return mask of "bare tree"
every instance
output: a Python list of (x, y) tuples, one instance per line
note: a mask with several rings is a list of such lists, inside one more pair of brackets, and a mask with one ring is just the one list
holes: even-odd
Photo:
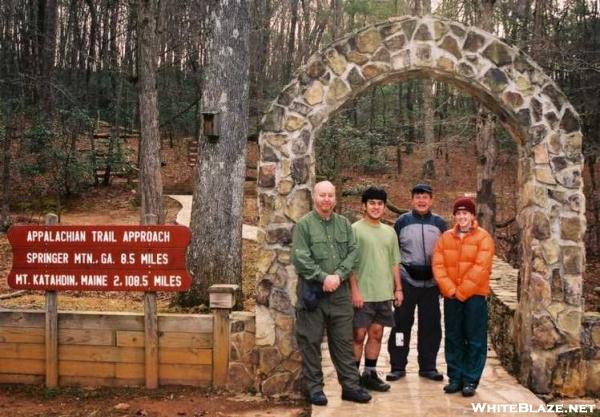
[(202, 137), (199, 142), (199, 161), (194, 193), (191, 219), (192, 239), (188, 252), (188, 268), (193, 276), (192, 289), (178, 296), (176, 302), (182, 305), (196, 305), (208, 301), (208, 287), (215, 283), (241, 283), (241, 258), (243, 195), (243, 188), (245, 177), (245, 147), (248, 127), (249, 55), (248, 39), (250, 26), (248, 5), (246, 1), (234, 1), (224, 2), (212, 0), (209, 4), (209, 15), (208, 63), (206, 67), (202, 101), (203, 113), (217, 114), (213, 119), (220, 119), (219, 137)]
[(147, 214), (157, 215), (159, 224), (164, 223), (164, 210), (162, 200), (163, 187), (160, 166), (160, 141), (158, 121), (158, 108), (156, 82), (157, 58), (157, 32), (158, 0), (139, 0), (137, 11), (137, 25), (138, 75), (140, 126), (141, 137), (140, 142), (140, 182), (141, 204), (141, 219), (143, 220)]

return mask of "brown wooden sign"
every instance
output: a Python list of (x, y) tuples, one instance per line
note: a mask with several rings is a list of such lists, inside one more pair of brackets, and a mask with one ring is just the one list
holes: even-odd
[(8, 278), (9, 287), (17, 289), (54, 290), (135, 291), (184, 291), (190, 288), (191, 280), (185, 265), (185, 251), (191, 239), (189, 227), (173, 225), (143, 226), (43, 226), (18, 225), (10, 228), (7, 235), (13, 251), (13, 266)]

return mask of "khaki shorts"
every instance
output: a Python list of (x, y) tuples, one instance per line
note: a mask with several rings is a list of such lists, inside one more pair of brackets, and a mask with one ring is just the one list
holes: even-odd
[(392, 300), (387, 301), (373, 302), (364, 302), (363, 307), (359, 309), (355, 308), (354, 311), (353, 328), (368, 328), (371, 324), (376, 323), (386, 327), (392, 327), (395, 325), (393, 309), (392, 308)]

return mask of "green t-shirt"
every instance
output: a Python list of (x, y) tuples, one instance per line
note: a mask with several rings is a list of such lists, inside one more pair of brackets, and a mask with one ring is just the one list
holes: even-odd
[(359, 220), (352, 225), (358, 246), (358, 255), (354, 270), (356, 274), (359, 288), (364, 301), (373, 302), (390, 300), (394, 298), (394, 279), (392, 270), (393, 266), (400, 263), (400, 253), (397, 235), (392, 227), (382, 224), (375, 226), (370, 224), (365, 220)]

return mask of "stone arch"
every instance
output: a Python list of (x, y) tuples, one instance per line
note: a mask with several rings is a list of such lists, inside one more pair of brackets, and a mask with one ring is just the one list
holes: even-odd
[(453, 84), (468, 92), (495, 113), (516, 141), (519, 149), (518, 198), (518, 222), (522, 233), (519, 302), (515, 319), (515, 344), (519, 357), (520, 381), (539, 393), (581, 392), (577, 373), (585, 372), (581, 365), (582, 278), (584, 259), (585, 202), (582, 190), (582, 137), (579, 117), (563, 93), (530, 57), (491, 34), (477, 28), (438, 18), (405, 16), (391, 19), (364, 28), (340, 39), (311, 57), (307, 63), (296, 71), (293, 79), (270, 106), (262, 122), (258, 183), (259, 217), (261, 250), (257, 276), (256, 340), (260, 357), (276, 358), (259, 363), (265, 377), (262, 388), (266, 393), (291, 388), (299, 373), (299, 359), (293, 340), (293, 308), (297, 278), (289, 254), (292, 230), (296, 221), (311, 208), (311, 189), (315, 180), (313, 144), (317, 133), (339, 107), (372, 85), (418, 78), (433, 78)]

